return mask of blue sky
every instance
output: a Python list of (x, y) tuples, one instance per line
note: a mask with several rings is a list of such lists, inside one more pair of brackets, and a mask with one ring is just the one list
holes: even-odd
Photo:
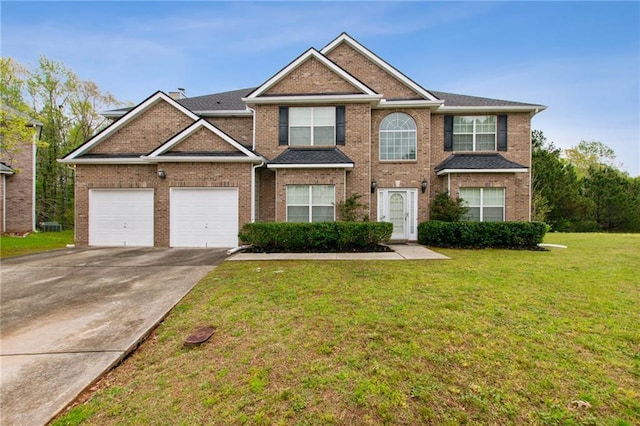
[(640, 175), (640, 2), (208, 2), (34, 2), (1, 1), (1, 54), (33, 66), (41, 55), (61, 61), (81, 78), (93, 81), (120, 100), (137, 103), (157, 90), (171, 91), (179, 87), (186, 88), (188, 97), (259, 85), (308, 48), (321, 48), (345, 31), (426, 89), (544, 104), (549, 108), (534, 118), (532, 124), (562, 149), (577, 145), (582, 140), (599, 140), (614, 149), (624, 169), (634, 176)]

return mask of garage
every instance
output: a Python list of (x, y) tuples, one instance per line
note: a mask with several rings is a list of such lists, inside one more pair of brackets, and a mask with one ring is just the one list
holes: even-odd
[(238, 188), (171, 188), (170, 199), (170, 247), (235, 247), (238, 242)]
[(96, 246), (154, 246), (154, 194), (153, 189), (91, 189), (89, 193), (89, 245)]

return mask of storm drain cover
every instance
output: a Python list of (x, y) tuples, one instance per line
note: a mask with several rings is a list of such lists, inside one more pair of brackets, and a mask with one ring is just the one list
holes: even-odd
[(211, 337), (214, 332), (215, 328), (212, 326), (203, 327), (198, 329), (194, 331), (184, 340), (184, 344), (188, 346), (193, 346), (201, 344), (207, 341)]

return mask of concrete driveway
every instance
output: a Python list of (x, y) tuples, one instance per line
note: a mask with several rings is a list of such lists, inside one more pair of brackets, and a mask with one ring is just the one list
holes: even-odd
[(193, 287), (196, 283), (226, 257), (225, 249), (94, 248), (88, 249), (70, 249), (1, 260), (0, 284), (0, 425), (41, 425), (46, 423), (103, 373), (121, 361), (166, 315)]

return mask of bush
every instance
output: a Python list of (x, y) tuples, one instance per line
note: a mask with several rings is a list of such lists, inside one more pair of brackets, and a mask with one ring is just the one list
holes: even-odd
[(450, 197), (447, 191), (442, 192), (438, 192), (431, 203), (430, 208), (430, 216), (431, 220), (435, 220), (449, 222), (453, 222), (460, 221), (464, 215), (468, 212), (469, 209), (462, 198), (458, 197), (454, 199)]
[(337, 252), (360, 251), (372, 251), (380, 244), (388, 241), (392, 233), (393, 224), (386, 222), (321, 222), (319, 223), (253, 223), (245, 224), (239, 234), (239, 238), (244, 242), (252, 245), (259, 250), (269, 252)]
[(429, 221), (418, 224), (418, 239), (421, 244), (440, 247), (461, 248), (526, 248), (531, 249), (536, 248), (537, 244), (541, 243), (547, 230), (546, 224), (539, 222), (456, 222)]

